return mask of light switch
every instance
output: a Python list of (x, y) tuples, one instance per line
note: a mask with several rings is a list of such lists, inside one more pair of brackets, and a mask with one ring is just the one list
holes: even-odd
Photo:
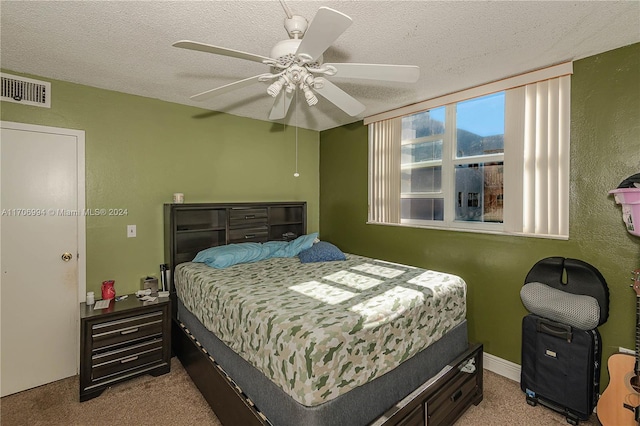
[(136, 237), (136, 225), (127, 225), (127, 237), (129, 238)]

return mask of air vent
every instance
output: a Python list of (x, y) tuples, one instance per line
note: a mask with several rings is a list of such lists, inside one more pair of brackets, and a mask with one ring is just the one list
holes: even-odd
[(3, 73), (0, 73), (1, 83), (1, 93), (0, 100), (3, 101), (18, 103), (35, 106), (50, 108), (51, 90), (51, 83)]

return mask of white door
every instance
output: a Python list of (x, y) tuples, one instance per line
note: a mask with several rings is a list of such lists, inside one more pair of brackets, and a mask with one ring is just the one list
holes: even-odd
[(2, 122), (0, 153), (1, 216), (0, 221), (1, 246), (0, 251), (1, 356), (0, 387), (3, 396), (77, 374), (79, 355), (79, 302), (83, 301), (86, 288), (84, 253), (84, 132), (69, 130)]

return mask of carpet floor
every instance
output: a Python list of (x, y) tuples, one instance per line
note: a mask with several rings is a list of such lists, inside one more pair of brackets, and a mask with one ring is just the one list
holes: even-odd
[[(101, 396), (82, 403), (78, 399), (79, 386), (78, 375), (5, 397), (0, 399), (0, 425), (7, 426), (95, 425), (178, 426), (183, 425), (222, 426), (177, 359), (173, 358), (171, 372), (160, 377), (144, 376), (114, 386), (106, 390)], [(517, 383), (489, 371), (484, 370), (484, 401), (477, 406), (473, 406), (457, 421), (456, 426), (465, 425), (566, 425), (565, 417), (541, 406), (532, 407), (528, 405)], [(596, 415), (592, 415), (590, 419), (580, 425), (599, 425)]]

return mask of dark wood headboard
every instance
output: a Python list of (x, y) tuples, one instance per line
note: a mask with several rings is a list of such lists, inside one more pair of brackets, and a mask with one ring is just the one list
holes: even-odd
[(174, 293), (173, 279), (175, 266), (181, 263), (191, 261), (199, 251), (212, 247), (234, 243), (249, 242), (288, 241), (306, 233), (306, 202), (259, 202), (255, 203), (210, 203), (164, 204), (164, 224), (165, 262), (168, 267), (170, 292)]

